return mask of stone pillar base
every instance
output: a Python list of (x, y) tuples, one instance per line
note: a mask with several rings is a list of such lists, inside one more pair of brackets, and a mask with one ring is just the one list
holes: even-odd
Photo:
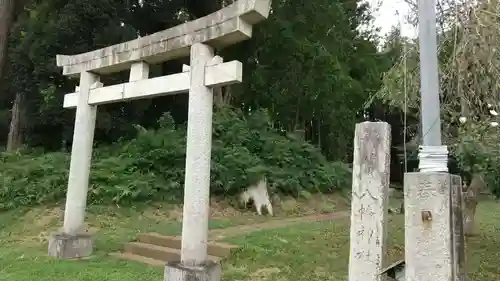
[(165, 267), (164, 276), (164, 281), (220, 281), (221, 275), (221, 267), (219, 263), (212, 261), (206, 261), (203, 265), (195, 266), (187, 266), (178, 261), (173, 262), (168, 262)]
[(463, 232), (461, 186), (462, 182), (460, 176), (447, 173), (427, 172), (425, 173), (406, 173), (404, 181), (405, 203), (405, 236), (406, 280), (420, 281), (435, 280), (464, 280), (466, 275), (465, 268), (465, 246)]
[(62, 259), (76, 259), (89, 257), (92, 253), (93, 245), (91, 235), (87, 233), (78, 234), (72, 235), (64, 233), (56, 233), (51, 236), (49, 240), (48, 251), (48, 255)]

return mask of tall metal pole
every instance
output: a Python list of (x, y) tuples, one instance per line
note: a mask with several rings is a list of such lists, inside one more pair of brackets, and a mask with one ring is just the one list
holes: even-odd
[(420, 52), (421, 88), (421, 117), (423, 141), (419, 154), (419, 173), (406, 173), (404, 181), (405, 205), (405, 280), (420, 281), (428, 281), (465, 280), (465, 273), (463, 259), (465, 255), (463, 244), (461, 193), (462, 195), (461, 178), (457, 175), (450, 175), (447, 168), (448, 152), (446, 146), (441, 145), (440, 104), (438, 72), (436, 18), (436, 0), (419, 0), (419, 30)]
[(419, 0), (419, 35), (420, 57), (421, 95), (421, 131), (423, 140), (423, 144), (420, 148), (419, 156), (420, 160), (419, 167), (422, 172), (436, 171), (437, 172), (447, 172), (447, 147), (441, 145), (441, 130), (440, 107), (437, 48), (436, 13), (436, 0)]

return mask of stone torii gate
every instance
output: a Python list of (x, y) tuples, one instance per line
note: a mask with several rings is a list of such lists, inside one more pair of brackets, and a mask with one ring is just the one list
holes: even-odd
[[(75, 122), (63, 229), (50, 238), (48, 250), (50, 256), (67, 259), (87, 257), (92, 254), (92, 239), (84, 230), (84, 224), (97, 105), (189, 92), (188, 124), (181, 261), (175, 264), (167, 265), (165, 273), (165, 280), (182, 280), (181, 276), (193, 274), (208, 276), (199, 266), (205, 264), (205, 268), (210, 268), (210, 276), (217, 278), (221, 268), (217, 265), (206, 265), (208, 230), (211, 149), (213, 97), (212, 88), (242, 82), (242, 65), (240, 61), (222, 62), (222, 58), (214, 55), (214, 48), (219, 49), (252, 38), (252, 26), (266, 19), (270, 11), (270, 0), (239, 0), (217, 12), (181, 25), (130, 41), (85, 53), (70, 56), (66, 55), (57, 55), (57, 65), (63, 68), (63, 75), (80, 78), (79, 86), (74, 92), (64, 95), (64, 108), (76, 108)], [(179, 73), (149, 79), (149, 65), (163, 62), (190, 55), (190, 66), (185, 68)], [(121, 71), (130, 69), (129, 82), (104, 87), (98, 76)]]

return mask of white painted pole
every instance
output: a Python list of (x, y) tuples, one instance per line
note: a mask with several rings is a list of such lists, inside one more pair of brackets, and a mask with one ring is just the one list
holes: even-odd
[(214, 57), (213, 49), (207, 45), (198, 43), (191, 46), (190, 69), (190, 82), (187, 137), (185, 183), (183, 218), (181, 260), (184, 265), (198, 265), (206, 261), (207, 257), (208, 224), (209, 216), (210, 174), (212, 135), (213, 90), (205, 86), (205, 67)]
[(447, 172), (448, 151), (446, 146), (441, 145), (441, 130), (440, 107), (439, 83), (438, 70), (437, 47), (436, 16), (436, 0), (419, 0), (419, 35), (420, 57), (421, 101), (421, 127), (423, 140), (423, 144), (420, 148), (419, 157), (419, 170), (422, 172)]
[(96, 106), (92, 106), (88, 105), (88, 98), (90, 91), (92, 85), (99, 81), (99, 77), (89, 72), (82, 72), (80, 76), (80, 81), (77, 107), (76, 110), (74, 131), (70, 165), (68, 185), (63, 231), (67, 234), (73, 235), (83, 230), (85, 215), (92, 151), (93, 141), (96, 117)]

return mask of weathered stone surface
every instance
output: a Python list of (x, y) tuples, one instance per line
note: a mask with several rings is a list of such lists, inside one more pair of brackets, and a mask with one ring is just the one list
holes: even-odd
[(212, 132), (213, 102), (213, 90), (205, 86), (206, 65), (214, 58), (214, 49), (204, 44), (195, 44), (191, 47), (190, 64), (190, 81), (188, 114), (187, 137), (184, 194), (181, 259), (183, 263), (198, 264), (207, 260), (208, 225), (210, 205), (210, 179)]
[[(156, 233), (138, 233), (136, 237), (138, 242), (144, 243), (175, 249), (182, 249), (182, 241), (181, 237), (177, 236), (167, 236)], [(235, 250), (239, 248), (238, 246), (217, 241), (211, 241), (207, 243), (208, 255), (211, 256), (225, 258), (229, 257)]]
[(129, 78), (129, 82), (132, 82), (147, 79), (149, 78), (149, 65), (142, 61), (141, 62), (137, 62), (132, 64), (130, 68)]
[(178, 261), (176, 262), (171, 262), (167, 263), (164, 273), (164, 281), (220, 281), (221, 275), (221, 269), (220, 264), (212, 261), (208, 261), (199, 266), (187, 266), (182, 264), (182, 263)]
[(80, 93), (76, 100), (77, 107), (75, 115), (75, 121), (68, 182), (68, 186), (66, 198), (64, 221), (64, 232), (70, 234), (79, 233), (83, 227), (84, 221), (88, 190), (90, 170), (97, 110), (96, 107), (88, 104), (88, 100), (89, 94), (93, 85), (101, 86), (99, 75), (87, 72), (83, 72), (80, 77)]
[[(88, 98), (88, 105), (100, 105), (161, 96), (185, 93), (189, 91), (190, 83), (190, 71), (168, 75), (147, 79), (133, 81), (109, 86), (91, 89)], [(242, 82), (242, 63), (238, 61), (230, 61), (230, 62), (206, 66), (204, 82), (206, 87), (216, 87)], [(77, 104), (79, 91), (64, 95), (64, 108), (74, 108)]]
[(76, 259), (89, 257), (92, 254), (93, 242), (90, 234), (86, 233), (76, 234), (72, 235), (63, 233), (57, 233), (52, 235), (49, 239), (48, 251), (48, 255), (62, 259)]
[(450, 191), (451, 201), (451, 206), (452, 232), (453, 230), (452, 241), (453, 248), (452, 255), (452, 261), (454, 268), (454, 275), (453, 280), (458, 281), (466, 280), (466, 266), (465, 243), (464, 221), (463, 216), (463, 207), (464, 203), (462, 181), (461, 176), (451, 175), (451, 187)]
[(461, 235), (461, 209), (457, 206), (461, 200), (457, 195), (461, 193), (461, 180), (459, 176), (442, 173), (406, 173), (405, 178), (405, 247), (406, 269), (406, 280), (417, 281), (424, 281), (433, 280), (438, 281), (463, 280), (461, 276), (465, 276), (463, 244), (463, 232)]
[(386, 250), (386, 227), (388, 210), (390, 165), (390, 150), (391, 136), (389, 123), (381, 122), (365, 122), (356, 125), (354, 148), (353, 179), (351, 209), (350, 255), (349, 262), (349, 281), (382, 281), (381, 273)]
[(63, 74), (77, 76), (83, 71), (91, 71), (97, 73), (110, 73), (128, 69), (133, 62), (142, 61), (153, 64), (189, 55), (191, 45), (198, 43), (204, 43), (217, 48), (228, 46), (250, 38), (252, 34), (252, 25), (257, 23), (267, 18), (270, 10), (270, 0), (240, 0), (214, 13), (190, 22), (137, 39), (89, 52), (75, 55), (57, 55), (57, 65), (63, 68)]

